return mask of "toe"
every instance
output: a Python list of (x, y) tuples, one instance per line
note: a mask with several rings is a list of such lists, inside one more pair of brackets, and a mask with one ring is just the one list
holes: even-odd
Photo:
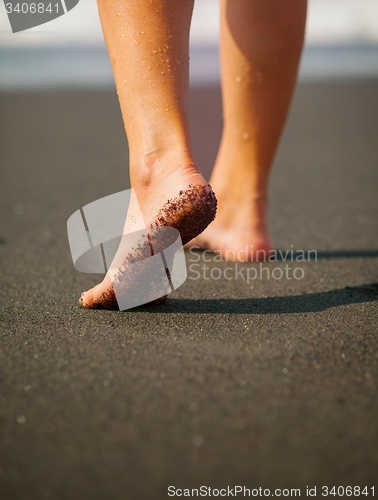
[(80, 306), (84, 306), (84, 298), (86, 294), (86, 292), (82, 292), (82, 293), (79, 299), (79, 304)]
[(97, 286), (87, 291), (82, 293), (79, 302), (82, 307), (91, 308), (93, 308), (98, 307), (98, 303), (99, 303), (98, 299), (101, 295), (100, 290), (96, 290), (98, 289), (100, 285), (97, 285)]
[(80, 297), (79, 302), (80, 306), (85, 307), (90, 307), (89, 303), (93, 302), (93, 295), (92, 290), (94, 289), (91, 289), (87, 291), (82, 293)]

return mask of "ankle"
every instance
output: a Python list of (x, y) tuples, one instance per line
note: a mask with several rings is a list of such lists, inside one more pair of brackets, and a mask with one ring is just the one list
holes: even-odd
[(137, 157), (134, 156), (130, 164), (130, 171), (131, 185), (137, 192), (143, 196), (148, 196), (162, 190), (167, 194), (173, 195), (182, 189), (186, 189), (189, 184), (207, 184), (203, 178), (192, 156), (188, 150), (178, 148), (164, 151), (154, 150)]
[(267, 187), (266, 183), (260, 185), (254, 181), (248, 182), (248, 179), (242, 180), (237, 182), (235, 179), (226, 179), (225, 177), (215, 176), (213, 177), (209, 181), (214, 190), (217, 194), (218, 202), (228, 208), (237, 207), (238, 211), (242, 210), (255, 212), (257, 210), (265, 210), (267, 203)]
[(241, 193), (237, 197), (232, 191), (222, 190), (218, 190), (216, 184), (214, 187), (210, 180), (210, 183), (214, 188), (218, 201), (217, 223), (225, 230), (247, 231), (251, 228), (257, 231), (264, 230), (266, 226), (267, 196), (265, 193), (257, 192), (249, 192)]

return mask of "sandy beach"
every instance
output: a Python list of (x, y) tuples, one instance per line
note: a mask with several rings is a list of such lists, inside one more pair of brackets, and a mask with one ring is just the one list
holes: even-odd
[[(272, 236), (277, 250), (316, 251), (316, 259), (268, 262), (260, 275), (260, 264), (239, 264), (237, 278), (234, 263), (216, 261), (212, 255), (187, 252), (188, 280), (159, 307), (143, 307), (123, 312), (80, 309), (77, 302), (81, 292), (96, 284), (100, 276), (77, 273), (72, 264), (65, 227), (69, 216), (87, 203), (129, 187), (127, 176), (127, 144), (115, 91), (90, 91), (10, 92), (1, 94), (0, 271), (0, 489), (3, 500), (165, 499), (170, 485), (180, 488), (243, 486), (250, 488), (300, 488), (303, 497), (306, 487), (343, 486), (377, 487), (378, 449), (378, 307), (378, 168), (378, 81), (300, 84), (276, 159), (271, 183), (269, 217)], [(220, 139), (222, 124), (220, 87), (208, 86), (191, 89), (191, 127), (195, 157), (208, 178)], [(277, 279), (288, 265), (297, 273)]]

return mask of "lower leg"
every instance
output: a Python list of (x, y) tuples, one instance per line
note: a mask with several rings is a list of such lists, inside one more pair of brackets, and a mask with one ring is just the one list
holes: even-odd
[[(98, 0), (99, 13), (113, 69), (120, 104), (130, 149), (130, 171), (131, 185), (136, 191), (140, 203), (146, 206), (144, 211), (152, 209), (149, 194), (156, 194), (156, 187), (161, 185), (163, 180), (172, 177), (179, 181), (184, 173), (190, 177), (199, 173), (192, 156), (189, 136), (188, 119), (188, 73), (189, 59), (188, 55), (189, 31), (194, 0), (185, 0), (179, 4), (174, 0), (125, 0), (121, 2), (109, 2), (105, 0)], [(157, 214), (146, 213), (145, 218), (152, 217)], [(151, 220), (144, 220), (148, 225)]]
[[(99, 13), (111, 61), (130, 150), (130, 177), (146, 226), (160, 224), (162, 207), (167, 212), (167, 202), (195, 186), (208, 196), (207, 202), (212, 195), (211, 190), (194, 162), (189, 137), (188, 112), (189, 30), (194, 0), (147, 0), (112, 2), (98, 0)], [(175, 210), (175, 218), (165, 219), (164, 224), (186, 229), (185, 234), (180, 234), (183, 240), (188, 240), (200, 233), (215, 216), (215, 208), (200, 202), (191, 207), (186, 199), (184, 211)], [(115, 300), (108, 274), (102, 283), (85, 294), (81, 301), (82, 305), (114, 305)], [(189, 224), (188, 219), (195, 218), (196, 224)], [(201, 218), (203, 227), (197, 223)], [(192, 195), (190, 203), (194, 204)]]
[[(217, 194), (218, 202), (217, 218), (201, 236), (192, 243), (220, 250), (224, 253), (228, 250), (244, 250), (253, 246), (253, 250), (271, 250), (271, 245), (265, 219), (269, 173), (286, 118), (296, 80), (298, 65), (303, 43), (306, 12), (306, 0), (290, 0), (290, 2), (273, 0), (222, 0), (221, 27), (222, 90), (224, 113), (224, 127), (220, 149), (210, 182)], [(248, 258), (254, 260), (251, 251)]]

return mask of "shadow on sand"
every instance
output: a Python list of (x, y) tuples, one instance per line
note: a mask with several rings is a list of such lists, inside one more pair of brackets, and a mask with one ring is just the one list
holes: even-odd
[[(274, 261), (296, 260), (297, 258), (301, 261), (316, 261), (322, 259), (347, 258), (374, 258), (378, 257), (378, 250), (341, 250), (327, 251), (305, 250), (301, 251), (290, 249), (275, 249)], [(209, 250), (204, 250), (194, 247), (191, 251), (199, 255), (203, 254), (205, 252), (210, 252)], [(215, 256), (217, 254), (212, 252), (211, 253)]]
[(168, 299), (166, 303), (157, 307), (155, 306), (145, 306), (136, 308), (132, 311), (140, 311), (145, 310), (151, 313), (161, 314), (168, 313), (209, 314), (286, 314), (318, 312), (334, 307), (351, 304), (378, 301), (378, 283), (373, 283), (364, 285), (351, 287), (324, 292), (287, 296), (253, 298), (239, 299), (203, 299), (199, 300), (193, 299)]
[[(378, 250), (352, 250), (348, 251), (340, 250), (334, 251), (317, 251), (317, 259), (342, 258), (371, 258), (378, 257)], [(315, 260), (312, 252), (309, 251), (305, 252), (306, 260)], [(294, 252), (294, 258), (299, 254), (296, 252)]]

